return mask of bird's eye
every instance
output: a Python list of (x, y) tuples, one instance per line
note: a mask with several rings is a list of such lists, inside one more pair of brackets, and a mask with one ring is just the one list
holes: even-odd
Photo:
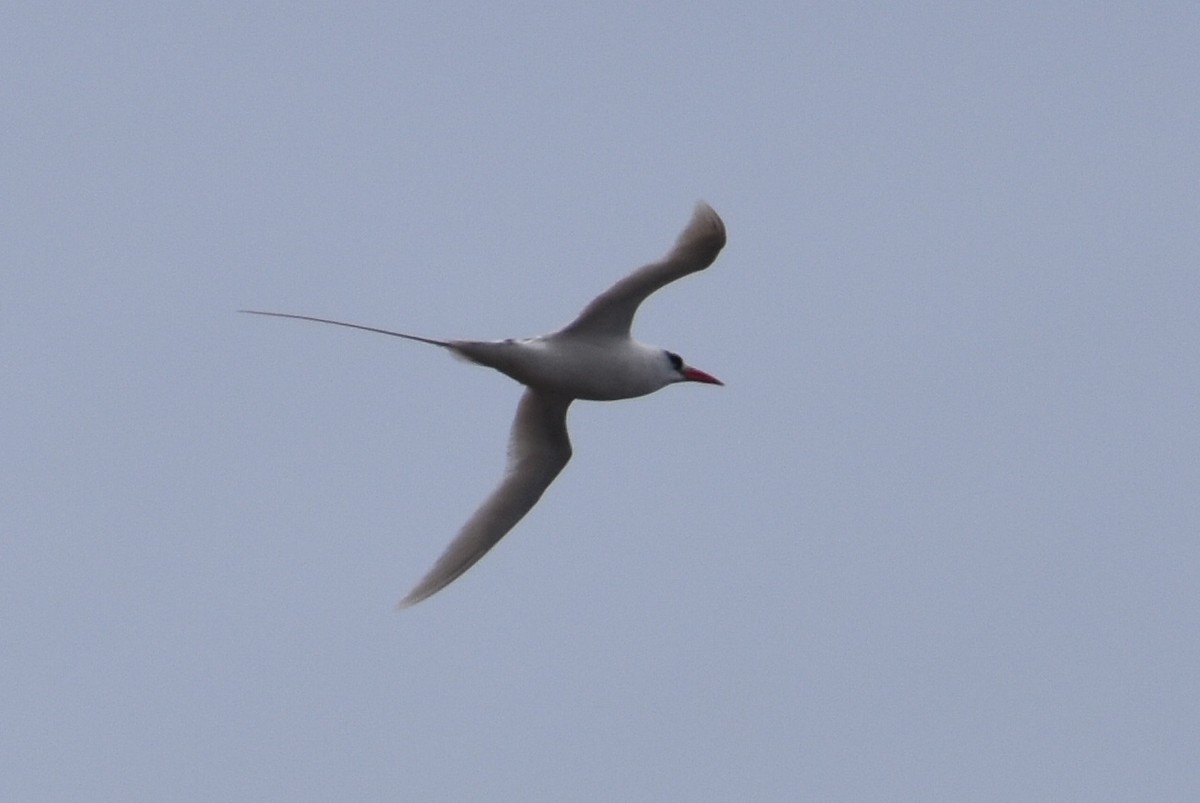
[(666, 352), (668, 358), (674, 370), (678, 371), (682, 369), (683, 361), (679, 355), (671, 352)]

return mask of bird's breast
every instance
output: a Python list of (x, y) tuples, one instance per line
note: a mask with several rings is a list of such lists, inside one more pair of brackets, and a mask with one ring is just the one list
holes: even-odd
[(571, 398), (602, 401), (625, 399), (648, 394), (663, 386), (651, 369), (649, 358), (638, 349), (628, 347), (624, 340), (611, 343), (534, 338), (526, 340), (456, 343), (455, 350), (470, 360), (493, 368), (530, 387)]

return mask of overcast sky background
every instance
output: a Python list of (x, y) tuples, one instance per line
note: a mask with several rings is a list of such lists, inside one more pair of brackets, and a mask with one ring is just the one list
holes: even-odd
[[(0, 800), (1193, 800), (1200, 796), (1200, 315), (1200, 18), (1193, 4), (485, 4), (129, 3), (10, 5), (0, 26), (2, 227), (0, 453)], [(576, 403), (569, 416), (576, 457), (531, 515), (482, 562), (437, 597), (401, 613), (393, 609), (498, 479), (519, 387), (503, 376), (390, 337), (234, 314), (246, 306), (328, 316), (435, 337), (521, 337), (556, 329), (608, 284), (669, 248), (700, 197), (725, 217), (730, 243), (713, 268), (659, 293), (642, 310), (635, 333), (725, 380), (727, 388), (687, 385), (621, 404)]]

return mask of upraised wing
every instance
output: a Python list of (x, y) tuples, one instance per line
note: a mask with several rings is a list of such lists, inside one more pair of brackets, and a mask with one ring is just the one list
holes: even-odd
[(696, 207), (691, 220), (679, 236), (672, 250), (663, 260), (643, 266), (618, 282), (590, 302), (575, 320), (561, 331), (571, 334), (621, 337), (628, 336), (637, 309), (645, 298), (667, 284), (711, 265), (726, 242), (725, 228), (720, 216), (707, 204), (701, 201)]
[(464, 573), (506, 535), (533, 506), (569, 461), (572, 451), (566, 426), (566, 415), (571, 399), (540, 393), (528, 388), (520, 400), (510, 436), (506, 472), (500, 484), (468, 521), (428, 573), (400, 603), (400, 607), (410, 606), (436, 593)]

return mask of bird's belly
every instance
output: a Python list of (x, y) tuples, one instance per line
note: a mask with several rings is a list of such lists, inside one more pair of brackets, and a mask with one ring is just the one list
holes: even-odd
[(616, 400), (646, 395), (660, 387), (648, 373), (643, 362), (611, 348), (589, 344), (556, 344), (550, 348), (544, 341), (534, 340), (490, 344), (486, 354), (472, 359), (497, 369), (521, 383), (539, 390), (571, 398), (601, 401)]
[(655, 388), (644, 382), (638, 372), (629, 370), (627, 366), (594, 360), (564, 364), (553, 361), (546, 363), (534, 363), (518, 374), (511, 374), (514, 378), (531, 387), (576, 399), (603, 401), (617, 400), (636, 397), (652, 392)]
[(662, 387), (661, 378), (655, 376), (645, 355), (635, 350), (622, 348), (622, 344), (558, 341), (551, 344), (540, 337), (527, 340), (493, 341), (454, 341), (452, 347), (457, 354), (473, 362), (491, 367), (532, 388), (570, 398), (601, 401), (616, 400), (646, 395)]

